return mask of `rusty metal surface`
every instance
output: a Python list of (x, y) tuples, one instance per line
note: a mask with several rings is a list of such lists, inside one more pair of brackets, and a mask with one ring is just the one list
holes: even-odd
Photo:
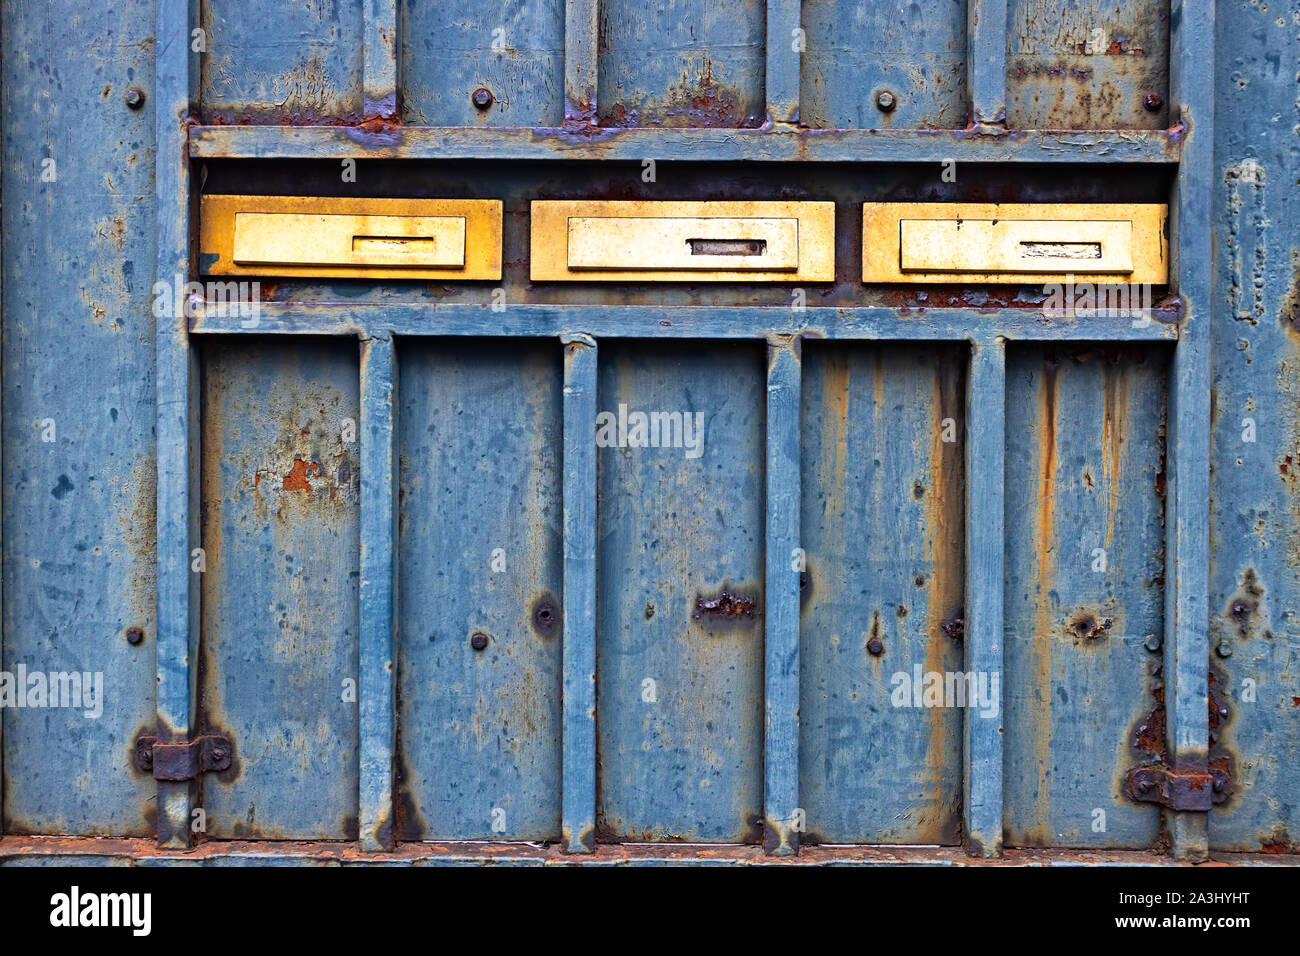
[(153, 779), (132, 769), (130, 755), (139, 732), (153, 729), (155, 637), (155, 480), (152, 257), (153, 113), (150, 99), (134, 110), (125, 100), (129, 88), (153, 89), (152, 3), (127, 2), (109, 23), (88, 4), (12, 3), (3, 7), (3, 224), (3, 590), (2, 669), (15, 679), (20, 664), (32, 674), (78, 673), (100, 683), (98, 706), (17, 708), (12, 699), (0, 706), (3, 729), (3, 828), (8, 832), (144, 835), (154, 831)]
[(1211, 709), (1210, 741), (1234, 762), (1234, 795), (1210, 814), (1211, 844), (1222, 849), (1287, 853), (1300, 849), (1300, 731), (1300, 464), (1300, 187), (1300, 104), (1296, 80), (1300, 58), (1300, 19), (1294, 5), (1267, 6), (1237, 0), (1219, 5), (1220, 99), (1212, 189), (1216, 228), (1212, 504), (1209, 615), (1210, 658), (1219, 678), (1209, 687), (1219, 706)]
[[(601, 348), (597, 409), (619, 420), (603, 448), (598, 438), (597, 617), (597, 840), (613, 841), (757, 842), (762, 814), (763, 733), (762, 494), (765, 355), (755, 343), (660, 343), (607, 341)], [(635, 447), (634, 414), (674, 411), (699, 422), (698, 449), (691, 451), (685, 426), (678, 447)]]
[[(705, 865), (820, 866), (830, 865), (1013, 866), (1051, 867), (1104, 864), (1137, 867), (1183, 867), (1165, 855), (1141, 851), (1053, 850), (1011, 849), (1000, 862), (968, 857), (960, 848), (839, 846), (811, 847), (797, 856), (779, 857), (765, 855), (758, 846), (648, 845), (600, 846), (591, 856), (577, 857), (561, 853), (558, 847), (521, 843), (406, 843), (390, 853), (365, 852), (352, 843), (288, 842), (273, 844), (244, 841), (205, 845), (184, 853), (161, 850), (148, 840), (8, 836), (0, 840), (0, 865), (158, 865), (171, 862), (198, 865), (310, 865), (317, 866), (392, 865), (405, 866), (456, 863), (464, 865), (586, 865), (631, 866), (695, 863)], [(1300, 855), (1216, 853), (1206, 865), (1300, 865)]]
[[(933, 0), (890, 4), (544, 0), (540, 3), (203, 0), (176, 6), (129, 0), (105, 18), (69, 0), (3, 6), (3, 668), (103, 674), (105, 712), (2, 707), (0, 862), (568, 863), (553, 840), (601, 865), (769, 862), (759, 841), (804, 863), (960, 863), (998, 842), (960, 824), (1004, 820), (1008, 864), (1164, 863), (1212, 844), (1222, 862), (1297, 862), (1300, 692), (1296, 664), (1300, 460), (1297, 17), (1287, 5), (1238, 0), (1203, 3), (1013, 0), (1006, 4)], [(193, 193), (501, 200), (501, 281), (267, 280), (263, 326), (167, 313), (156, 340), (152, 282), (186, 280)], [(863, 202), (1169, 203), (1169, 285), (1154, 290), (1160, 328), (1045, 316), (1041, 283), (862, 283)], [(834, 274), (827, 284), (531, 282), (530, 202), (554, 200), (835, 202)], [(1003, 659), (1001, 733), (963, 739), (960, 710), (893, 705), (896, 672), (957, 670), (976, 640)], [(606, 447), (569, 475), (591, 410), (704, 411), (709, 435), (698, 459), (677, 448)], [(1005, 619), (963, 606), (963, 586), (1002, 542), (965, 482), (978, 466), (1005, 480)], [(368, 467), (369, 522), (362, 531), (361, 481), (358, 335), (384, 358), (366, 393), (373, 440), (399, 450), (396, 529), (376, 527), (387, 480)], [(361, 732), (348, 684), (361, 670), (395, 688), (393, 706)], [(969, 465), (960, 447), (983, 411), (1005, 406), (1005, 429)], [(807, 552), (796, 627), (794, 587), (773, 556), (796, 539)], [(398, 598), (369, 578), (370, 614), (359, 605), (360, 578), (397, 556)], [(377, 826), (362, 839), (400, 842), (387, 856), (360, 850), (358, 790)], [(156, 850), (153, 840), (183, 845), (189, 811), (204, 811), (193, 853)], [(193, 580), (203, 616), (191, 629), (182, 595)], [(968, 431), (950, 446), (933, 432), (947, 418)], [(1179, 456), (1196, 473), (1165, 498)], [(1211, 175), (1202, 167), (1211, 120), (1219, 124)], [(152, 739), (163, 761), (139, 765), (137, 742)], [(382, 388), (400, 364), (397, 409)]]
[(686, 0), (668, 5), (642, 3), (637, 0), (605, 0), (599, 4), (597, 105), (601, 127), (716, 128), (758, 127), (764, 119), (765, 6), (758, 0)]
[(552, 342), (431, 341), (405, 344), (399, 353), (398, 455), (399, 459), (398, 634), (398, 836), (407, 840), (454, 839), (554, 840), (560, 836), (560, 682), (561, 650), (560, 349)]
[(1169, 0), (1009, 0), (1007, 18), (1007, 125), (1015, 129), (1158, 129), (1171, 125), (1168, 107), (1169, 27)]
[[(851, 345), (809, 342), (803, 348), (802, 540), (808, 567), (801, 580), (800, 801), (806, 812), (806, 841), (834, 843), (957, 843), (961, 785), (961, 708), (926, 705), (910, 693), (917, 674), (960, 672), (963, 650), (953, 622), (961, 616), (964, 471), (961, 458), (964, 357), (957, 348), (897, 345)], [(953, 442), (944, 441), (944, 420), (951, 419)]]
[(203, 368), (202, 477), (204, 572), (198, 696), (199, 729), (220, 728), (235, 742), (235, 757), (229, 769), (202, 777), (202, 805), (207, 817), (208, 838), (355, 838), (357, 825), (358, 721), (357, 713), (359, 534), (358, 355), (355, 343), (337, 340), (295, 343), (293, 349), (271, 349), (251, 343), (220, 344), (206, 350)]
[(1026, 346), (1010, 350), (1007, 373), (1005, 716), (1005, 826), (1008, 846), (1149, 847), (1159, 838), (1160, 814), (1154, 807), (1133, 803), (1123, 788), (1135, 755), (1148, 762), (1164, 755), (1164, 724), (1137, 733), (1132, 729), (1148, 713), (1163, 721), (1159, 648), (1163, 625), (1162, 537), (1164, 505), (1166, 356), (1156, 349), (1077, 346), (1065, 348)]
[(200, 112), (207, 123), (295, 123), (360, 121), (363, 112), (361, 39), (363, 22), (363, 0), (306, 0), (290, 3), (264, 3), (259, 0), (204, 0), (199, 4), (201, 39), (205, 54), (201, 57)]
[(901, 5), (853, 2), (846, 0), (804, 0), (799, 21), (806, 34), (807, 49), (801, 58), (800, 122), (812, 128), (851, 129), (963, 128), (970, 118), (967, 76), (967, 13), (965, 0), (922, 0)]

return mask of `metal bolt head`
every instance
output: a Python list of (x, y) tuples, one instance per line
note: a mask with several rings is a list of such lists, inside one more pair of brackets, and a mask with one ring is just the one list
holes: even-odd
[(1164, 106), (1164, 100), (1161, 94), (1154, 92), (1148, 92), (1144, 99), (1144, 108), (1150, 112), (1157, 112)]
[(131, 627), (126, 630), (125, 635), (127, 642), (133, 646), (138, 646), (144, 641), (144, 634), (142, 629), (138, 627)]
[(130, 109), (135, 110), (141, 109), (145, 103), (146, 95), (140, 88), (132, 87), (127, 90), (124, 96), (125, 103)]
[(1225, 640), (1219, 642), (1216, 647), (1216, 652), (1219, 657), (1224, 658), (1232, 657), (1233, 649), (1232, 644)]
[(881, 111), (886, 112), (890, 112), (895, 109), (897, 103), (895, 95), (890, 90), (881, 90), (876, 97), (876, 104)]
[(879, 656), (883, 653), (884, 647), (883, 643), (878, 637), (873, 637), (868, 641), (867, 648), (868, 652), (874, 656)]
[(494, 97), (491, 91), (485, 88), (481, 87), (472, 92), (471, 98), (473, 105), (480, 110), (486, 110), (491, 107), (494, 101)]
[(485, 649), (488, 643), (488, 639), (487, 635), (481, 632), (477, 632), (472, 635), (470, 642), (472, 648), (476, 651), (481, 651)]
[(1144, 646), (1151, 652), (1159, 651), (1162, 645), (1162, 640), (1160, 636), (1156, 634), (1149, 634), (1144, 641)]
[(211, 756), (214, 761), (222, 761), (226, 755), (224, 749), (218, 747), (212, 749)]

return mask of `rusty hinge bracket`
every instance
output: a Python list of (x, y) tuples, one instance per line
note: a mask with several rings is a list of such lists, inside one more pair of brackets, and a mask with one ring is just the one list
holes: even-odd
[(191, 741), (176, 743), (160, 743), (156, 737), (147, 735), (137, 738), (135, 752), (136, 765), (142, 770), (151, 773), (156, 780), (177, 782), (195, 779), (202, 773), (230, 769), (234, 747), (227, 737), (219, 735), (201, 736)]
[(1177, 811), (1209, 811), (1212, 805), (1224, 802), (1231, 793), (1229, 773), (1222, 769), (1214, 768), (1204, 771), (1182, 771), (1158, 765), (1133, 768), (1129, 773), (1127, 787), (1130, 796), (1136, 801), (1157, 803)]

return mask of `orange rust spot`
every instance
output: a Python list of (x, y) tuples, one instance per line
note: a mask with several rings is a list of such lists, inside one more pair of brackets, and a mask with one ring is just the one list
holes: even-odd
[(356, 124), (356, 128), (371, 133), (387, 132), (400, 129), (402, 124), (399, 116), (395, 115), (373, 115), (365, 117), (361, 122)]
[(296, 459), (290, 472), (283, 477), (282, 488), (287, 491), (311, 491), (312, 487), (309, 479), (319, 479), (324, 475), (321, 465), (317, 462), (307, 462), (302, 459)]

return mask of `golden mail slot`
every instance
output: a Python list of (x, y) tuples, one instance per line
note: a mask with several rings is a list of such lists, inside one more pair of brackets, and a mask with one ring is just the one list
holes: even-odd
[(426, 266), (463, 268), (465, 256), (465, 217), (432, 217), (240, 212), (235, 215), (233, 259), (238, 265), (392, 266), (399, 267)]
[(814, 202), (538, 201), (532, 203), (531, 278), (535, 281), (832, 281), (834, 277), (834, 204)]
[(868, 203), (863, 209), (863, 282), (911, 282), (1048, 283), (1070, 273), (1079, 281), (1162, 284), (1168, 280), (1167, 206), (1159, 204), (1082, 204)]
[(361, 199), (350, 198), (216, 196), (203, 196), (200, 209), (200, 261), (204, 274), (243, 274), (292, 276), (436, 279), (500, 279), (501, 271), (502, 202), (494, 200)]

